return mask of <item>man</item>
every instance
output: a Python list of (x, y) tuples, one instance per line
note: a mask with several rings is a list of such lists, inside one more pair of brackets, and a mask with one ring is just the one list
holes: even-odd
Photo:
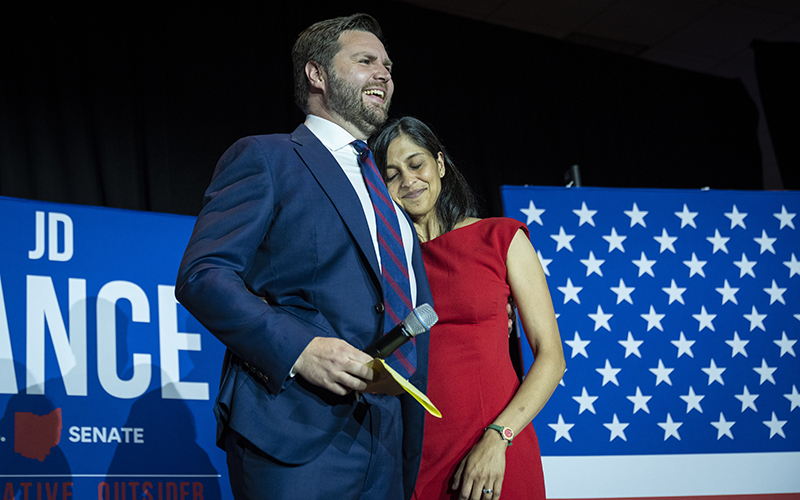
[[(384, 333), (384, 288), (375, 209), (360, 169), (354, 139), (365, 141), (386, 119), (394, 86), (378, 23), (366, 14), (318, 22), (300, 35), (293, 49), (296, 103), (308, 114), (305, 122), (290, 135), (253, 136), (239, 140), (220, 159), (178, 273), (176, 295), (183, 305), (228, 348), (215, 410), (218, 421), (218, 443), (227, 453), (232, 487), (237, 500), (260, 498), (380, 498), (399, 499), (411, 497), (419, 464), (424, 409), (408, 396), (377, 395), (376, 372), (364, 365), (373, 359), (361, 350)], [(432, 302), (416, 236), (406, 216), (393, 205), (400, 229), (413, 306)], [(427, 335), (416, 337), (416, 370), (409, 380), (424, 392), (427, 380)]]

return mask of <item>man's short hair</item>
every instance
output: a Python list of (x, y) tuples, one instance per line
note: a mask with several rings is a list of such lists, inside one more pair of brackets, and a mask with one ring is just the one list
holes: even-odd
[(341, 48), (338, 39), (343, 31), (363, 31), (372, 33), (383, 43), (382, 31), (377, 21), (371, 15), (360, 13), (349, 16), (331, 19), (318, 22), (304, 30), (298, 37), (293, 47), (292, 52), (295, 102), (301, 110), (306, 111), (310, 85), (305, 73), (305, 66), (310, 61), (316, 62), (327, 71), (330, 71), (333, 59)]

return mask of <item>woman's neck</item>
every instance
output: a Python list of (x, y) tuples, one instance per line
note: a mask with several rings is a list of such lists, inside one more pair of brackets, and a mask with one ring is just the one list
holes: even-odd
[(420, 242), (427, 242), (441, 235), (442, 233), (442, 226), (434, 210), (430, 213), (423, 217), (413, 221), (415, 229), (417, 233)]

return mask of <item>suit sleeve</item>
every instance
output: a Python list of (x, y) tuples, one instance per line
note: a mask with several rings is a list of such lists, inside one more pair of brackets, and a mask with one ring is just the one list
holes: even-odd
[(246, 138), (240, 140), (227, 151), (218, 164), (180, 266), (176, 286), (176, 297), (190, 313), (236, 355), (253, 366), (264, 375), (261, 379), (273, 395), (280, 391), (294, 363), (310, 341), (316, 336), (333, 336), (333, 330), (320, 313), (310, 308), (272, 305), (250, 291), (246, 278), (274, 218), (274, 189), (273, 168), (258, 138)]

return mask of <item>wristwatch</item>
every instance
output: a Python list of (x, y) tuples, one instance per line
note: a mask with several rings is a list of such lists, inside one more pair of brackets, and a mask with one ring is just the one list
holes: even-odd
[(499, 432), (503, 440), (506, 441), (508, 446), (510, 446), (513, 444), (512, 441), (514, 437), (514, 433), (512, 429), (508, 427), (504, 427), (496, 424), (491, 424), (485, 428), (484, 431), (491, 429), (495, 430)]

